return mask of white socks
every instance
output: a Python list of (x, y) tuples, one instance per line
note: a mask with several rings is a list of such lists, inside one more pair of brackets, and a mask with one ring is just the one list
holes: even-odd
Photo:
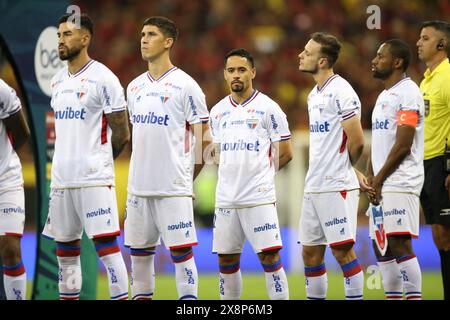
[(289, 300), (289, 292), (287, 279), (281, 260), (279, 260), (273, 264), (262, 264), (265, 272), (266, 284), (267, 291), (270, 299), (273, 300)]
[(14, 266), (9, 266), (3, 265), (3, 271), (4, 287), (7, 300), (26, 300), (26, 275), (23, 263), (21, 262)]
[(420, 267), (417, 259), (415, 254), (411, 254), (398, 258), (397, 259), (397, 263), (401, 273), (403, 281), (403, 286), (405, 294), (407, 300), (422, 300), (421, 294), (422, 280)]
[(197, 300), (198, 282), (198, 275), (192, 250), (191, 250), (185, 254), (181, 256), (176, 256), (172, 255), (172, 259), (175, 265), (176, 285), (179, 297), (179, 300)]
[(328, 283), (327, 279), (327, 275), (326, 271), (325, 264), (320, 265), (311, 267), (305, 267), (305, 275), (306, 295), (308, 300), (325, 300), (326, 296)]
[(97, 243), (95, 246), (97, 252), (100, 259), (104, 265), (107, 272), (108, 278), (109, 288), (111, 300), (128, 300), (128, 276), (125, 264), (118, 245), (116, 240), (113, 241), (106, 243)]
[(58, 279), (59, 279), (58, 283), (60, 300), (79, 300), (80, 292), (82, 284), (82, 278), (80, 256), (80, 246), (68, 245), (57, 243), (57, 249), (56, 253), (59, 267)]
[(155, 251), (142, 249), (130, 249), (131, 257), (131, 267), (132, 271), (131, 282), (131, 286), (132, 300), (150, 300), (152, 299), (155, 287), (155, 280), (154, 261)]
[(242, 290), (242, 277), (240, 269), (240, 265), (239, 262), (233, 265), (225, 266), (219, 265), (220, 273), (219, 272), (220, 300), (239, 300)]
[(377, 263), (382, 276), (382, 281), (385, 293), (386, 299), (389, 300), (402, 300), (403, 296), (403, 280), (397, 263), (395, 257), (382, 257), (384, 258), (379, 258)]
[(341, 266), (344, 276), (344, 285), (346, 300), (363, 300), (364, 276), (361, 265), (359, 263), (358, 259), (354, 259), (354, 260), (346, 264)]

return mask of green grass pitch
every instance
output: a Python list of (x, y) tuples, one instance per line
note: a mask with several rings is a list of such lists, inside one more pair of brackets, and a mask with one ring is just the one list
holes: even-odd
[[(249, 274), (243, 273), (243, 287), (241, 299), (246, 300), (269, 300), (266, 293), (265, 280), (263, 273), (256, 274)], [(439, 300), (443, 299), (443, 291), (440, 272), (423, 272), (422, 277), (422, 295), (424, 300)], [(175, 283), (174, 275), (168, 274), (156, 274), (156, 286), (154, 296), (154, 300), (173, 300), (177, 299), (177, 293)], [(198, 298), (204, 300), (214, 300), (219, 299), (218, 286), (218, 274), (202, 274), (199, 279)], [(328, 273), (328, 290), (327, 299), (336, 300), (341, 300), (345, 299), (343, 285), (342, 273)], [(306, 299), (304, 282), (304, 276), (300, 274), (288, 274), (288, 279), (290, 295), (290, 300), (302, 300)], [(381, 286), (378, 290), (376, 287), (377, 282), (367, 278), (371, 276), (366, 274), (365, 277), (364, 299), (373, 300), (384, 300), (384, 292)], [(107, 279), (105, 275), (101, 275), (98, 279), (97, 299), (102, 300), (109, 299)], [(368, 288), (368, 283), (372, 288)]]

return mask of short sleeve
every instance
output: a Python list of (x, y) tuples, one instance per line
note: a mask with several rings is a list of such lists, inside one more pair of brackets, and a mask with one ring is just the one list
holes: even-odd
[(5, 119), (11, 116), (21, 110), (21, 104), (19, 98), (18, 98), (15, 90), (9, 86), (3, 81), (0, 80), (0, 119)]
[(205, 96), (199, 85), (193, 80), (185, 87), (185, 91), (183, 96), (184, 100), (184, 108), (185, 112), (186, 120), (189, 124), (207, 123), (209, 119), (209, 113), (206, 104)]
[(106, 114), (122, 111), (126, 109), (126, 104), (123, 87), (122, 87), (118, 78), (111, 72), (108, 77), (103, 78), (103, 80), (99, 81), (98, 88), (98, 93), (100, 97), (100, 102), (105, 113)]
[(415, 90), (409, 87), (407, 88), (411, 90), (403, 90), (402, 94), (400, 94), (398, 99), (397, 120), (397, 124), (407, 124), (416, 127), (419, 122), (420, 122), (424, 115), (424, 102), (423, 97), (419, 89)]
[(398, 107), (398, 111), (415, 111), (419, 113), (420, 113), (421, 109), (421, 106), (424, 104), (422, 96), (416, 95), (412, 93), (408, 94), (402, 94), (400, 97)]
[(291, 134), (289, 130), (289, 126), (288, 124), (287, 117), (278, 104), (273, 102), (269, 108), (267, 114), (267, 126), (270, 140), (273, 142), (284, 141), (291, 139)]
[(214, 111), (214, 107), (211, 111), (211, 114), (209, 118), (209, 124), (210, 132), (212, 137), (213, 143), (221, 143), (220, 139), (219, 128), (219, 124), (220, 118), (219, 118), (217, 113), (215, 112)]
[(336, 93), (335, 100), (334, 100), (338, 115), (340, 116), (340, 122), (345, 121), (361, 113), (361, 103), (359, 98), (356, 93), (351, 86), (348, 84)]
[(126, 101), (129, 114), (130, 121), (131, 121), (133, 113), (134, 113), (134, 93), (137, 87), (132, 84), (134, 83), (130, 83), (127, 88), (126, 95)]

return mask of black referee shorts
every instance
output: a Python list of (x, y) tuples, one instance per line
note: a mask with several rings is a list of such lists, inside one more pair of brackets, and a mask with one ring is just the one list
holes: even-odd
[(450, 225), (450, 201), (448, 192), (445, 188), (445, 180), (448, 175), (444, 169), (445, 160), (444, 156), (440, 156), (424, 161), (425, 180), (420, 198), (425, 217), (426, 224), (435, 224)]

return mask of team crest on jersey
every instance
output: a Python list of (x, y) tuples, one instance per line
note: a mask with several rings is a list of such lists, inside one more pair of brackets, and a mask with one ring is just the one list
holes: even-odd
[(251, 118), (253, 119), (248, 119), (247, 118), (246, 123), (249, 129), (255, 129), (257, 127), (258, 123), (258, 119), (257, 119)]
[(160, 97), (162, 103), (166, 103), (169, 99), (171, 95), (169, 92), (164, 92)]
[(81, 89), (77, 91), (76, 94), (78, 99), (81, 100), (86, 94), (87, 93), (85, 89)]

